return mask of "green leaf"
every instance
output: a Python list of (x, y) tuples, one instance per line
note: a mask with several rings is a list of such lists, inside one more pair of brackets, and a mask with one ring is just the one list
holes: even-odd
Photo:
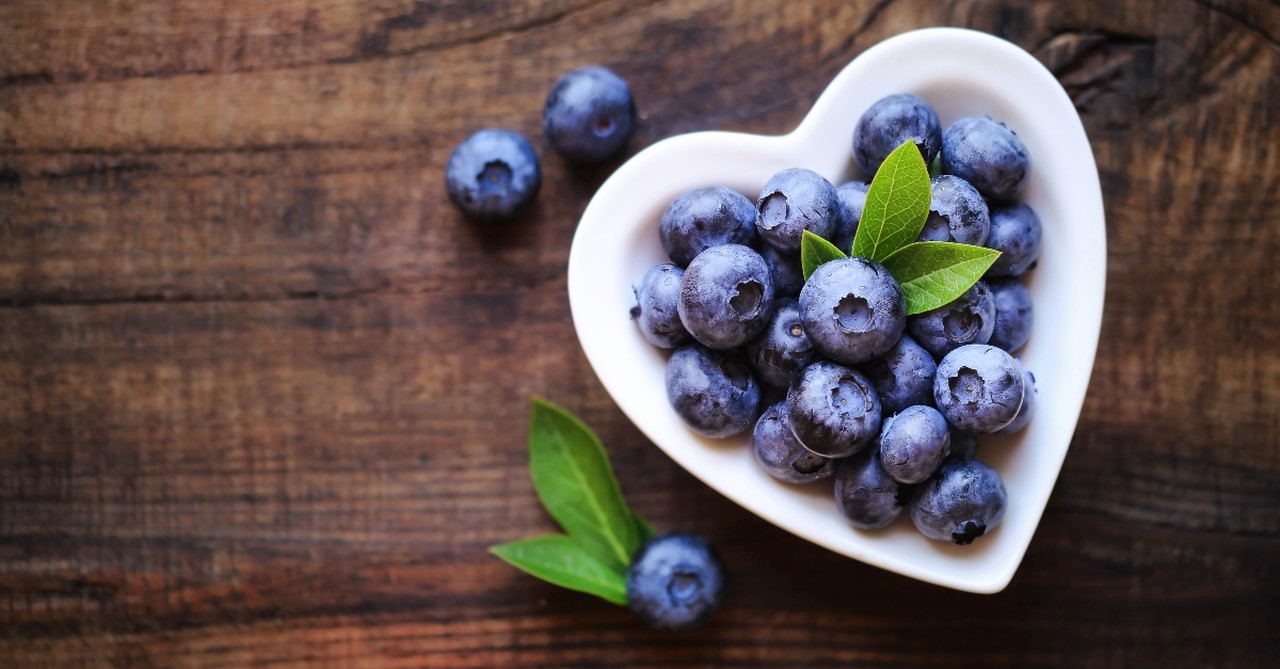
[(928, 170), (920, 153), (913, 141), (907, 140), (889, 155), (875, 174), (868, 190), (861, 219), (855, 235), (851, 254), (880, 262), (895, 251), (917, 239), (927, 219), (931, 198), (931, 191)]
[(938, 308), (956, 299), (976, 283), (999, 256), (1000, 252), (992, 249), (959, 243), (930, 241), (912, 243), (904, 246), (883, 260), (883, 264), (901, 285), (906, 299), (907, 316)]
[(942, 155), (940, 151), (929, 165), (929, 169), (928, 170), (930, 177), (938, 176), (942, 174), (943, 171), (942, 166)]
[(801, 250), (801, 259), (803, 276), (806, 281), (816, 268), (826, 262), (848, 257), (839, 248), (824, 238), (808, 230), (804, 230), (802, 235)]
[(546, 510), (581, 547), (597, 559), (615, 569), (625, 570), (633, 554), (642, 542), (635, 518), (625, 502), (600, 440), (588, 427), (561, 407), (539, 398), (534, 398), (529, 437), (530, 471), (534, 487)]
[(594, 595), (618, 605), (627, 605), (625, 572), (603, 563), (566, 535), (554, 534), (494, 546), (489, 550), (496, 556), (531, 575), (558, 586)]

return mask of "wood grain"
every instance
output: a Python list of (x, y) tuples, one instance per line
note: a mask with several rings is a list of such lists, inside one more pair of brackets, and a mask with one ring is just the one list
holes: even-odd
[[(0, 4), (0, 666), (25, 667), (673, 667), (678, 666), (1271, 667), (1280, 649), (1280, 362), (1280, 118), (1280, 9), (1266, 1), (992, 2), (551, 2), (63, 0)], [(575, 221), (611, 167), (569, 169), (541, 138), (539, 112), (548, 87), (567, 69), (592, 62), (611, 66), (633, 85), (642, 119), (627, 154), (669, 135), (704, 128), (776, 133), (791, 129), (841, 66), (879, 39), (927, 24), (985, 29), (1029, 49), (1061, 78), (1085, 120), (1101, 173), (1108, 217), (1108, 292), (1099, 356), (1076, 437), (1040, 528), (1012, 585), (996, 597), (947, 592), (838, 557), (778, 530), (716, 495), (653, 448), (613, 405), (577, 348), (563, 274)], [(658, 527), (683, 527), (709, 535), (729, 563), (732, 590), (715, 625), (688, 635), (644, 631), (626, 611), (530, 579), (485, 554), (489, 545), (553, 527), (530, 491), (524, 446), (530, 395), (548, 396), (580, 414), (606, 441), (629, 501)], [(534, 210), (514, 225), (484, 229), (462, 221), (443, 194), (443, 162), (470, 130), (491, 124), (524, 131), (543, 157), (545, 184)]]

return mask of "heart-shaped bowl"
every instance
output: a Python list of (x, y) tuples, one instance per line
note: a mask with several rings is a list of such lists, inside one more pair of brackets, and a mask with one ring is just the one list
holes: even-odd
[[(696, 132), (656, 142), (619, 167), (590, 201), (575, 233), (568, 264), (568, 288), (573, 321), (587, 358), (615, 402), (649, 439), (688, 471), (735, 502), (780, 527), (831, 550), (898, 573), (951, 588), (982, 593), (998, 592), (1008, 584), (1029, 545), (1067, 452), (1083, 402), (1097, 346), (1103, 304), (1106, 262), (1104, 213), (1096, 165), (1080, 119), (1068, 95), (1045, 67), (1018, 46), (984, 33), (954, 28), (927, 28), (898, 35), (866, 50), (840, 72), (795, 131), (777, 137), (724, 132)], [(754, 461), (748, 433), (722, 440), (703, 438), (686, 427), (667, 402), (664, 371), (669, 352), (649, 345), (629, 317), (634, 287), (649, 267), (668, 260), (659, 241), (658, 222), (665, 207), (683, 192), (723, 184), (755, 199), (768, 178), (785, 167), (806, 167), (839, 184), (856, 175), (851, 156), (852, 131), (861, 113), (882, 96), (899, 92), (917, 93), (934, 105), (945, 127), (958, 118), (985, 114), (1007, 123), (1027, 145), (1033, 164), (1021, 198), (1039, 214), (1043, 224), (1042, 250), (1036, 268), (1025, 278), (1034, 299), (1035, 321), (1021, 360), (1037, 379), (1037, 410), (1028, 427), (1015, 435), (981, 437), (978, 458), (995, 468), (1007, 484), (1008, 510), (1002, 525), (967, 547), (932, 541), (917, 532), (906, 513), (885, 530), (869, 532), (851, 528), (835, 505), (830, 481), (797, 487), (774, 480)]]

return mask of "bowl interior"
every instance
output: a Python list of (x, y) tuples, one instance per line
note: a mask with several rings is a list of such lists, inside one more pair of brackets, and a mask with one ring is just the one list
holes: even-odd
[[(1021, 48), (983, 33), (953, 28), (932, 28), (902, 34), (866, 50), (836, 77), (797, 129), (784, 136), (760, 136), (722, 132), (691, 133), (655, 143), (624, 164), (603, 184), (585, 211), (571, 247), (568, 280), (573, 322), (590, 363), (620, 408), (658, 446), (690, 472), (736, 502), (788, 531), (835, 551), (914, 578), (973, 592), (999, 592), (1011, 579), (1033, 535), (1070, 443), (1091, 371), (1101, 319), (1105, 271), (1105, 234), (1102, 202), (1095, 163), (1080, 120), (1070, 100), (1050, 72)], [(1041, 255), (1034, 270), (1025, 278), (1034, 298), (1035, 318), (1030, 341), (1020, 355), (1037, 380), (1037, 411), (1029, 426), (1016, 436), (983, 436), (977, 457), (1000, 471), (1010, 496), (1004, 524), (969, 547), (927, 540), (913, 528), (906, 514), (886, 530), (866, 533), (849, 527), (834, 505), (831, 482), (796, 487), (773, 480), (753, 461), (749, 434), (723, 440), (704, 439), (686, 428), (667, 403), (664, 377), (667, 352), (648, 345), (629, 318), (634, 285), (649, 267), (667, 260), (656, 229), (663, 209), (680, 194), (703, 186), (726, 185), (754, 199), (767, 179), (781, 169), (798, 166), (815, 170), (838, 184), (858, 175), (850, 157), (852, 130), (862, 111), (882, 96), (901, 91), (917, 93), (934, 105), (945, 126), (960, 117), (987, 114), (1008, 124), (1028, 146), (1033, 166), (1022, 199), (1037, 211), (1045, 228)]]

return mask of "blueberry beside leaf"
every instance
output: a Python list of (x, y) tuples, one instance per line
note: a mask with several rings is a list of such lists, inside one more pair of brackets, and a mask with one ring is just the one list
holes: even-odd
[(626, 575), (626, 598), (629, 607), (645, 624), (655, 629), (673, 631), (687, 631), (704, 625), (720, 606), (724, 588), (723, 566), (715, 550), (705, 539), (693, 534), (676, 532), (656, 536), (645, 543), (635, 555)]
[(446, 169), (446, 188), (451, 201), (469, 219), (482, 222), (499, 222), (509, 220), (528, 207), (537, 194), (541, 184), (541, 171), (536, 152), (523, 136), (512, 130), (490, 128), (477, 131), (458, 145), (450, 156)]
[(544, 535), (494, 546), (490, 550), (496, 556), (523, 571), (552, 584), (596, 596), (616, 605), (627, 606), (647, 625), (660, 630), (690, 630), (705, 624), (720, 606), (726, 577), (719, 557), (707, 541), (689, 533), (673, 533), (655, 536), (651, 527), (626, 506), (602, 443), (588, 427), (565, 409), (545, 400), (534, 398), (529, 433), (530, 473), (538, 498), (565, 533)]

